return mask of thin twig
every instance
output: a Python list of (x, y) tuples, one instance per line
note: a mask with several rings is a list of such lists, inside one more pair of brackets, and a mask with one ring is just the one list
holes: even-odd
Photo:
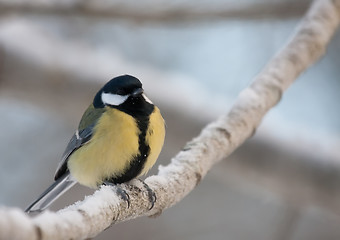
[(168, 1), (152, 2), (152, 8), (144, 7), (149, 5), (144, 2), (139, 3), (129, 4), (124, 1), (82, 1), (74, 0), (72, 1), (47, 1), (43, 2), (39, 1), (24, 1), (20, 2), (12, 1), (8, 1), (0, 2), (0, 16), (3, 15), (17, 13), (49, 16), (53, 15), (58, 16), (83, 16), (89, 18), (119, 18), (137, 21), (182, 21), (203, 21), (217, 19), (239, 18), (243, 19), (270, 18), (284, 18), (296, 16), (301, 16), (307, 8), (310, 0), (288, 1), (277, 2), (273, 3), (269, 1), (262, 1), (250, 2), (246, 4), (235, 2), (231, 4), (205, 3), (196, 4), (196, 2), (191, 3), (187, 1), (181, 2)]

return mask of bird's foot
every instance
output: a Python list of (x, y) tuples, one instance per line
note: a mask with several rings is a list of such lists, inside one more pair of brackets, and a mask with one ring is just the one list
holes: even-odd
[(130, 205), (130, 197), (125, 190), (116, 184), (112, 183), (108, 181), (104, 181), (103, 184), (103, 185), (108, 186), (114, 186), (117, 194), (118, 195), (125, 201), (127, 202), (127, 206), (129, 209)]
[(151, 204), (151, 207), (148, 209), (151, 210), (153, 208), (155, 203), (157, 199), (155, 192), (150, 188), (148, 184), (146, 184), (143, 180), (139, 179), (138, 179), (143, 185), (147, 191), (148, 193), (148, 199)]

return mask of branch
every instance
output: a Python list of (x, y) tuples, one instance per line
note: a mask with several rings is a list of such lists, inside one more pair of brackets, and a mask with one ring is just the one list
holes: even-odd
[[(250, 19), (262, 17), (280, 17), (285, 18), (289, 16), (301, 16), (308, 6), (310, 0), (288, 1), (283, 0), (273, 3), (267, 0), (254, 2), (242, 3), (233, 2), (231, 5), (224, 2), (212, 4), (208, 1), (197, 4), (196, 2), (184, 1), (149, 1), (145, 0), (140, 2), (119, 0), (111, 1), (102, 0), (88, 1), (70, 0), (72, 1), (24, 1), (0, 0), (0, 15), (16, 13), (27, 14), (69, 16), (82, 16), (98, 18), (123, 18), (138, 21), (173, 21), (196, 20), (203, 20), (221, 18), (237, 18)], [(153, 8), (149, 8), (150, 4)]]
[(154, 191), (157, 197), (154, 207), (150, 210), (150, 204), (147, 192), (143, 185), (137, 181), (132, 184), (124, 184), (120, 186), (130, 195), (130, 206), (116, 195), (114, 188), (105, 186), (84, 200), (55, 213), (47, 211), (34, 218), (30, 218), (19, 209), (4, 207), (0, 209), (0, 239), (82, 239), (95, 236), (113, 224), (142, 216), (158, 215), (165, 209), (171, 207), (185, 197), (200, 181), (212, 166), (230, 154), (248, 138), (253, 135), (265, 114), (275, 105), (279, 102), (282, 94), (299, 75), (303, 71), (317, 60), (325, 51), (326, 46), (334, 33), (340, 21), (340, 0), (319, 0), (314, 3), (301, 23), (292, 39), (267, 65), (261, 73), (257, 76), (249, 87), (242, 91), (229, 113), (221, 117), (204, 128), (200, 135), (187, 144), (172, 160), (170, 164), (164, 167), (160, 167), (158, 175), (148, 177), (145, 181)]

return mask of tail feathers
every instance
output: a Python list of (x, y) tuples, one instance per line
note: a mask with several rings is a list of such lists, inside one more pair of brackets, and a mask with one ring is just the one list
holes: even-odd
[(62, 176), (55, 181), (47, 190), (41, 194), (39, 198), (30, 205), (25, 211), (26, 212), (39, 212), (44, 210), (52, 204), (59, 197), (73, 186), (75, 185), (76, 181), (72, 180), (69, 173), (67, 172)]

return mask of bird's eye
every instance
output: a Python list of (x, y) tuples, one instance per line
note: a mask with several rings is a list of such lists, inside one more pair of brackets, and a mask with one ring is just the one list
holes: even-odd
[(117, 90), (116, 94), (121, 95), (126, 95), (125, 91), (121, 89), (120, 89), (118, 90)]

